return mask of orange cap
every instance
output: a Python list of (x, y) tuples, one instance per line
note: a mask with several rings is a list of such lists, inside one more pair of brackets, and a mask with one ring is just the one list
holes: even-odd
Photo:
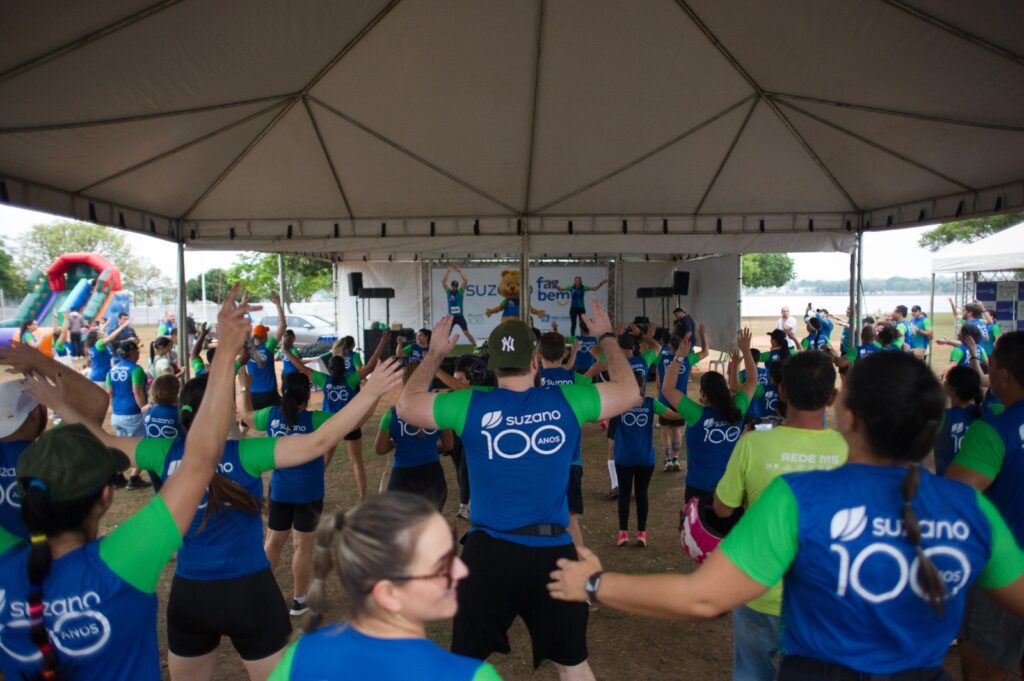
[(269, 333), (269, 328), (264, 325), (258, 325), (253, 328), (252, 336), (267, 337)]

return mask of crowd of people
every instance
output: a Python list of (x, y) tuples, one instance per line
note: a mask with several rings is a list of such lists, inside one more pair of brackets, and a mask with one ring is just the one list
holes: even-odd
[[(693, 371), (710, 353), (708, 330), (680, 307), (666, 329), (641, 321), (615, 324), (581, 279), (572, 285), (572, 336), (540, 331), (506, 313), (488, 336), (485, 359), (472, 354), (447, 373), (444, 364), (467, 329), (462, 308), (466, 276), (453, 266), (445, 278), (450, 313), (407, 344), (385, 334), (364, 362), (351, 336), (337, 341), (320, 372), (301, 358), (276, 295), (277, 328), (251, 324), (254, 307), (236, 287), (226, 296), (214, 330), (198, 325), (187, 349), (188, 373), (175, 345), (175, 318), (163, 320), (147, 356), (127, 316), (102, 330), (79, 328), (86, 365), (77, 371), (70, 320), (55, 326), (54, 359), (36, 350), (32, 327), (0, 359), (24, 378), (0, 384), (0, 668), (8, 679), (160, 679), (156, 589), (160, 575), (176, 555), (166, 615), (167, 664), (172, 679), (213, 679), (222, 637), (228, 637), (251, 679), (499, 679), (490, 655), (510, 652), (509, 627), (520, 617), (528, 628), (534, 667), (550, 660), (562, 679), (593, 679), (586, 634), (593, 604), (660, 619), (709, 618), (732, 612), (734, 679), (943, 679), (945, 653), (956, 640), (965, 680), (990, 679), (1021, 668), (1024, 636), (1024, 332), (1002, 333), (981, 304), (967, 304), (956, 340), (937, 339), (930, 319), (916, 306), (865, 320), (859, 326), (808, 304), (801, 325), (785, 307), (762, 352), (747, 328), (719, 342), (732, 351), (723, 371)], [(679, 560), (697, 564), (691, 573), (629, 575), (604, 571), (598, 553), (679, 540)], [(593, 459), (607, 460), (609, 498), (617, 501), (618, 528), (612, 537), (583, 536), (583, 470)], [(678, 535), (649, 536), (650, 489), (660, 445), (665, 476), (680, 470)], [(324, 470), (343, 441), (359, 503), (331, 512)], [(118, 486), (157, 492), (140, 510), (105, 535), (98, 530)], [(372, 449), (390, 460), (378, 494), (369, 494), (363, 457), (362, 428), (380, 410)], [(444, 514), (449, 491), (441, 461), (446, 453), (456, 465), (460, 516), (470, 523), (461, 540)], [(324, 626), (329, 573), (336, 568), (349, 610), (344, 621)], [(289, 606), (273, 573), (290, 538), (293, 594)], [(430, 641), (426, 624), (453, 619), (450, 652)], [(605, 429), (607, 452), (586, 452), (582, 436), (587, 422)], [(953, 346), (938, 377), (923, 360), (942, 343)], [(291, 616), (307, 615), (302, 636), (294, 640)]]

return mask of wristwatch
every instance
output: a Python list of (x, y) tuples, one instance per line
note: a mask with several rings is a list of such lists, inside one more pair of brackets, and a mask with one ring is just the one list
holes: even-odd
[(617, 335), (614, 332), (610, 331), (601, 335), (598, 340), (599, 343), (607, 338), (617, 339)]
[(585, 584), (585, 589), (589, 603), (594, 604), (600, 603), (597, 594), (600, 587), (601, 578), (603, 574), (603, 571), (598, 571), (591, 575), (587, 580)]
[(240, 387), (239, 390), (240, 392), (244, 393), (248, 391), (248, 388), (244, 387)]

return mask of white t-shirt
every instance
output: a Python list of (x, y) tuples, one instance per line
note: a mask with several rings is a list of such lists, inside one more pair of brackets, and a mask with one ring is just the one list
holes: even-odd
[[(792, 315), (784, 319), (780, 317), (777, 322), (775, 328), (777, 329), (786, 331), (788, 328), (795, 336), (797, 329), (797, 321)], [(787, 337), (787, 340), (790, 347), (795, 347), (795, 343), (792, 338)]]

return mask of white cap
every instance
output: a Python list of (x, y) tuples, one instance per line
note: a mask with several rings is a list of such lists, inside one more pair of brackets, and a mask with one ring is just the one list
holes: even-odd
[(0, 382), (0, 438), (5, 438), (17, 431), (22, 425), (31, 412), (38, 406), (37, 402), (23, 391), (23, 380)]

